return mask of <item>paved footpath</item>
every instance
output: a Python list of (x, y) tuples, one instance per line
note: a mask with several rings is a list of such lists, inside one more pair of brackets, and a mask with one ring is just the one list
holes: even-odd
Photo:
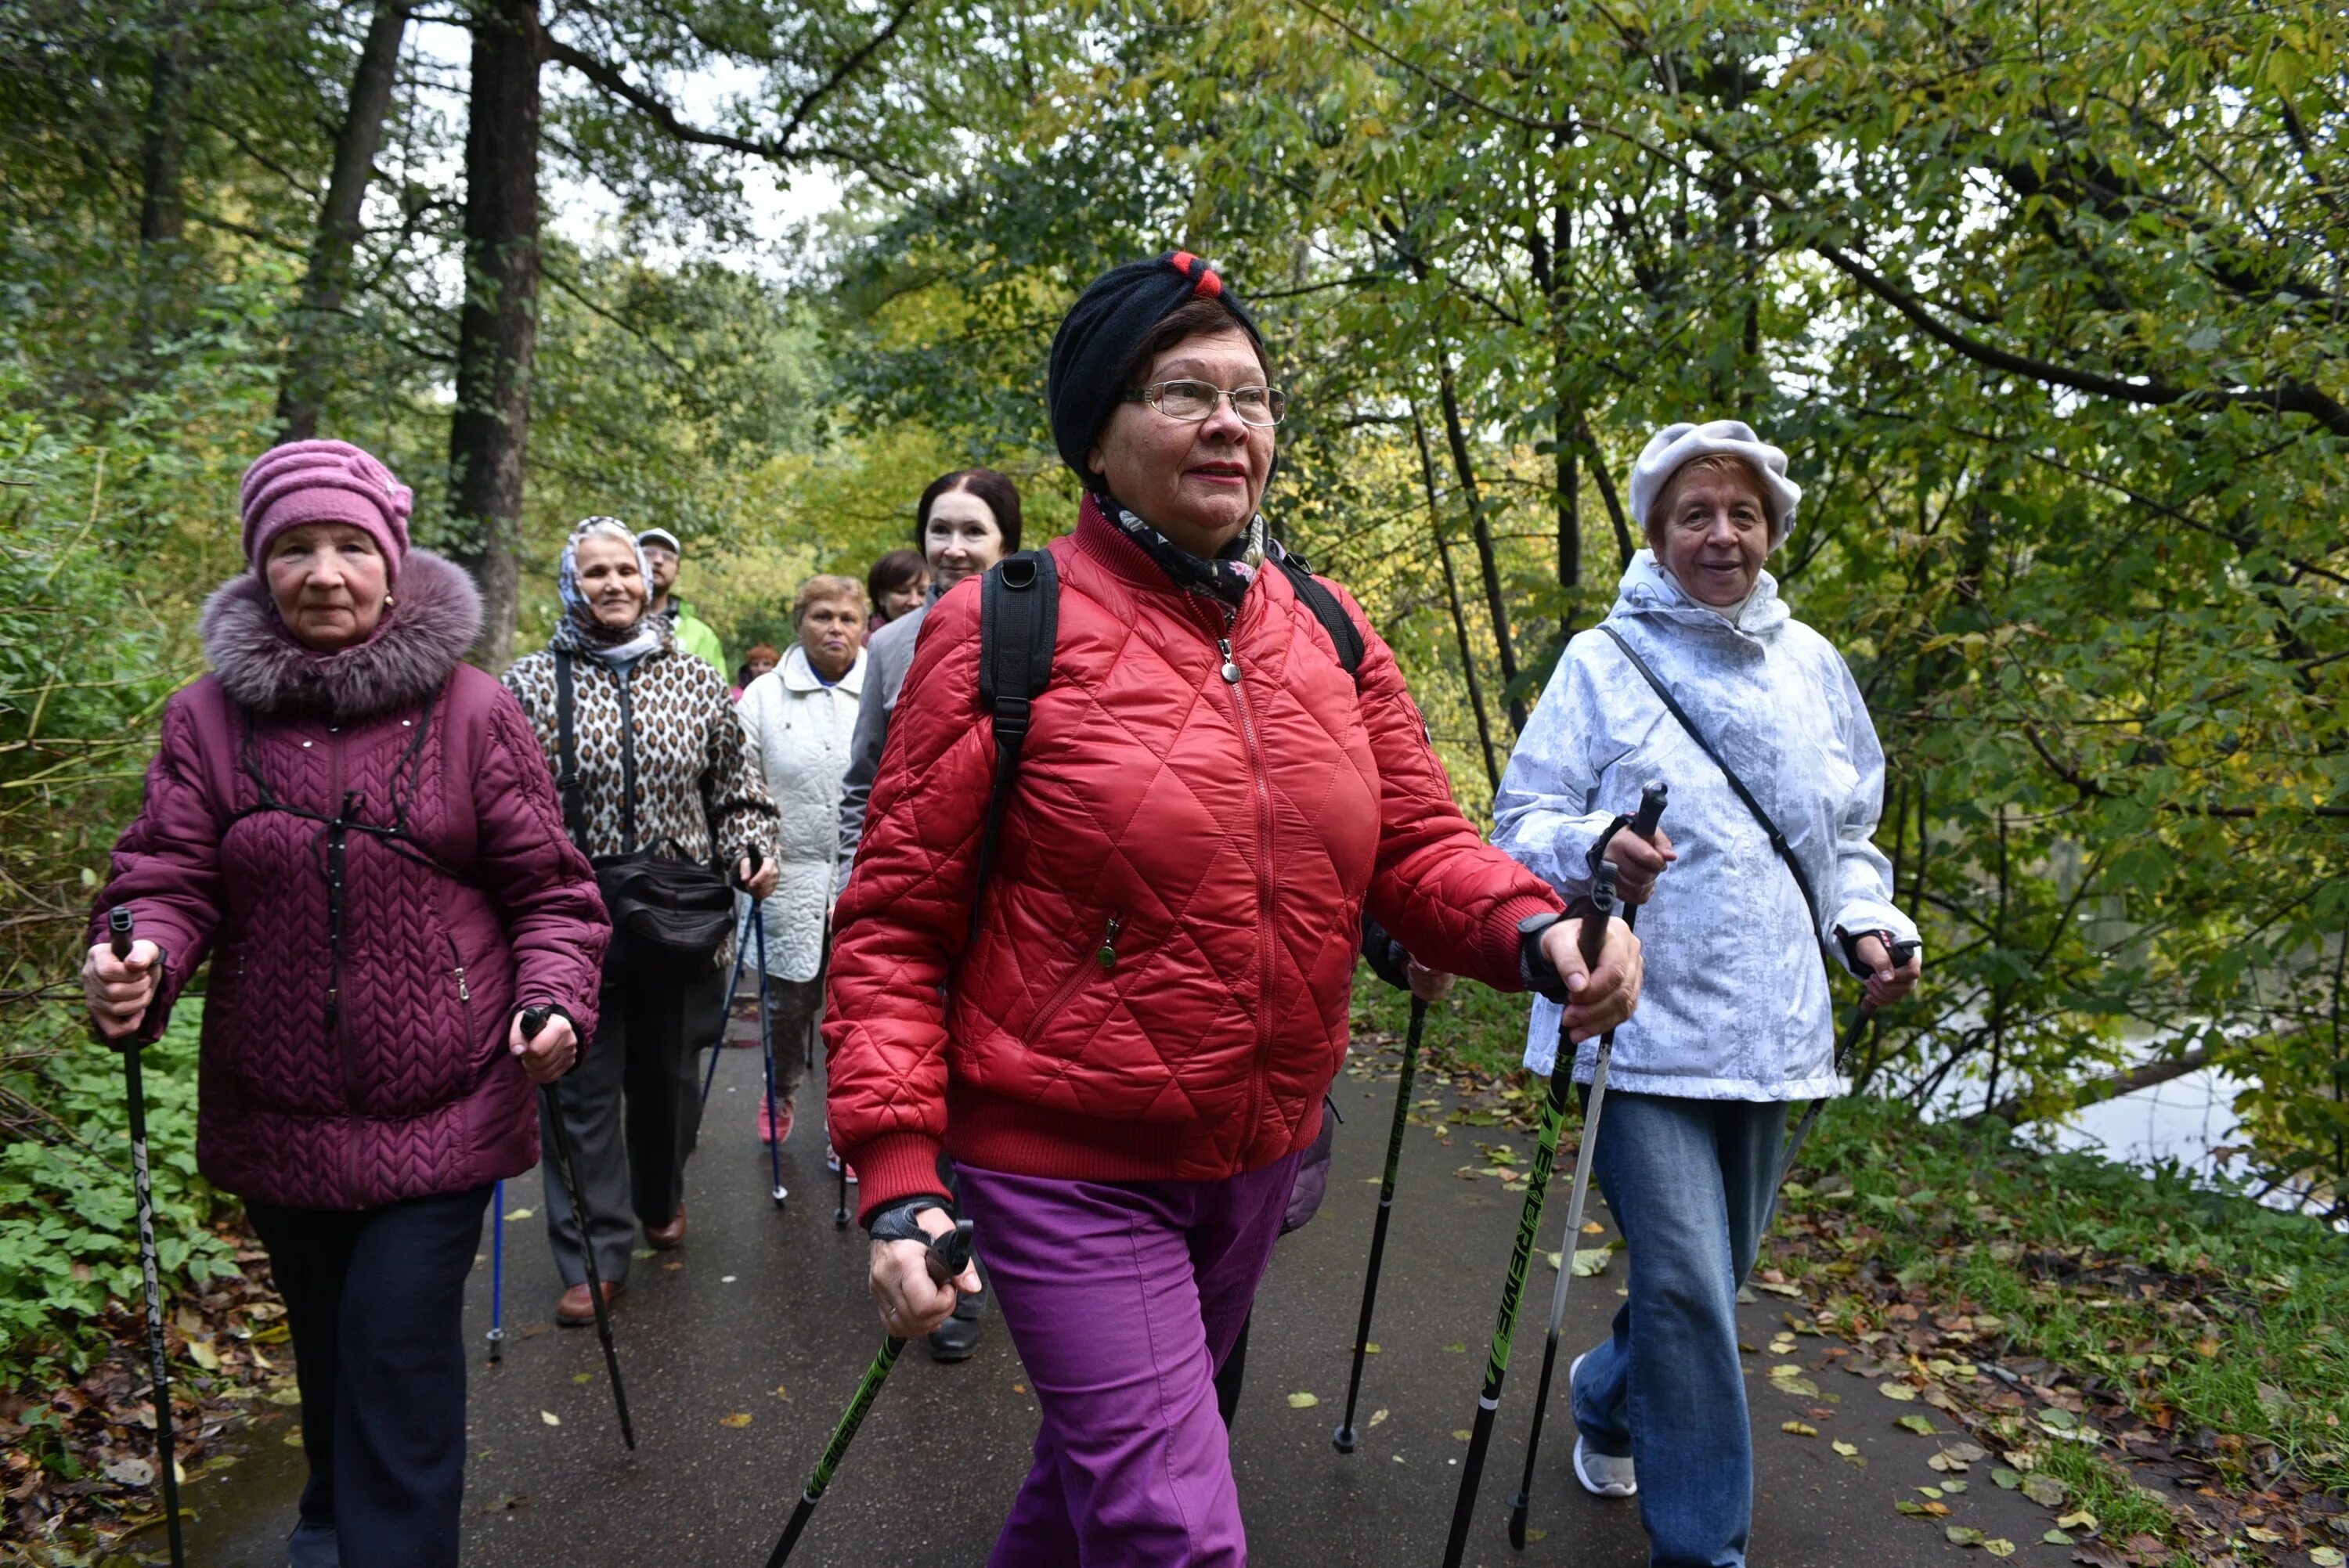
[[(507, 1344), (502, 1366), (487, 1367), (488, 1243), (472, 1284), (466, 1563), (528, 1568), (757, 1568), (878, 1339), (858, 1231), (836, 1232), (819, 1125), (804, 1116), (783, 1150), (789, 1204), (774, 1208), (753, 1120), (761, 1064), (755, 1050), (727, 1051), (688, 1183), (689, 1238), (676, 1254), (638, 1256), (615, 1318), (640, 1447), (622, 1448), (594, 1333), (551, 1326), (556, 1279), (544, 1244), (535, 1177), (507, 1184), (506, 1261)], [(1233, 1455), (1258, 1568), (1439, 1563), (1505, 1264), (1521, 1205), (1494, 1177), (1461, 1178), (1485, 1142), (1531, 1155), (1530, 1140), (1498, 1128), (1413, 1126), (1406, 1147), (1360, 1419), (1371, 1423), (1353, 1456), (1333, 1452), (1393, 1088), (1349, 1074), (1335, 1091), (1345, 1116), (1328, 1202), (1313, 1225), (1283, 1242), (1259, 1297)], [(2018, 1543), (2011, 1562), (2057, 1568), (2069, 1553), (2039, 1542), (2051, 1517), (1974, 1467), (1945, 1521), (1902, 1518), (1893, 1505), (1949, 1479), (1926, 1468), (1939, 1444), (1894, 1427), (1922, 1405), (1895, 1405), (1822, 1357), (1837, 1342), (1806, 1336), (1793, 1354), (1767, 1350), (1786, 1304), (1766, 1295), (1743, 1311), (1759, 1472), (1752, 1562), (1773, 1568), (1868, 1568), (1984, 1560), (1942, 1537), (1951, 1523)], [(1016, 1355), (998, 1322), (971, 1362), (945, 1367), (909, 1346), (793, 1559), (806, 1568), (982, 1564), (1027, 1461), (1038, 1416)], [(1648, 1561), (1636, 1503), (1590, 1499), (1570, 1474), (1571, 1423), (1559, 1398), (1545, 1438), (1528, 1550), (1511, 1551), (1504, 1526), (1518, 1475), (1553, 1274), (1536, 1263), (1468, 1562), (1638, 1568)], [(212, 1568), (277, 1568), (301, 1478), (289, 1410), (264, 1402), (244, 1458), (191, 1490), (191, 1561)], [(1622, 1282), (1619, 1255), (1600, 1278), (1576, 1281), (1562, 1361), (1600, 1337)], [(1798, 1360), (1826, 1398), (1779, 1392), (1763, 1371)], [(1562, 1160), (1543, 1239), (1556, 1246), (1570, 1169)], [(1422, 1082), (1431, 1118), (1457, 1101)], [(1832, 1452), (1834, 1439), (1857, 1444), (1865, 1468)], [(1788, 1419), (1810, 1420), (1817, 1438), (1784, 1433)], [(803, 1103), (821, 1105), (820, 1075), (811, 1075)]]

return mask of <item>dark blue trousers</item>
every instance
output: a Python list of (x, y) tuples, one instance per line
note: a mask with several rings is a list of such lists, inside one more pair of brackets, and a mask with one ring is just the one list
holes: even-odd
[(491, 1187), (482, 1187), (358, 1211), (301, 1210), (248, 1202), (248, 1213), (269, 1254), (275, 1284), (286, 1305), (300, 1389), (303, 1440), (310, 1473), (300, 1503), (301, 1535), (310, 1561), (339, 1563), (339, 1568), (454, 1568), (458, 1562), (465, 1443), (466, 1364), (461, 1325), (463, 1286), (477, 1251)]

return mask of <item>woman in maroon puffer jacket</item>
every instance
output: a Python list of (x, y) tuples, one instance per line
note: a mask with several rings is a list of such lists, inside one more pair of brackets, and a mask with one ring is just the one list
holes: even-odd
[(1037, 701), (993, 869), (973, 919), (977, 852), (996, 752), (978, 686), (980, 587), (966, 582), (931, 608), (891, 729), (854, 874), (837, 909), (826, 1034), (833, 1140), (862, 1175), (873, 1286), (888, 1334), (928, 1333), (977, 1279), (933, 1286), (919, 1240), (952, 1223), (937, 1155), (951, 1154), (988, 1281), (1041, 1406), (1036, 1460), (994, 1551), (993, 1563), (1240, 1564), (1246, 1543), (1212, 1378), (1245, 1319), (1347, 1041), (1350, 990), (1365, 905), (1423, 963), (1505, 989), (1552, 990), (1579, 1038), (1627, 1016), (1638, 988), (1638, 947), (1618, 922), (1597, 975), (1585, 974), (1547, 885), (1486, 844), (1458, 809), (1390, 651), (1340, 593), (1367, 649), (1355, 679), (1290, 577), (1259, 513), (1280, 408), (1253, 322), (1203, 262), (1180, 254), (1118, 268), (1092, 284), (1063, 322), (1052, 352), (1050, 399), (1056, 443), (1088, 490), (1077, 533), (1050, 546), (1060, 582), (1052, 680)]
[[(170, 699), (141, 814), (118, 843), (91, 935), (117, 904), (133, 913), (138, 939), (127, 962), (95, 940), (83, 974), (99, 1031), (131, 1048), (160, 1037), (174, 1001), (208, 954), (212, 960), (202, 1034), (197, 1155), (206, 1179), (244, 1198), (289, 1313), (310, 1473), (290, 1550), (294, 1564), (455, 1564), (462, 1482), (464, 1381), (460, 1299), (492, 1184), (537, 1162), (534, 1084), (558, 1078), (593, 1029), (607, 923), (590, 867), (568, 841), (539, 748), (514, 700), (491, 676), (460, 662), (481, 623), (480, 599), (461, 571), (407, 546), (409, 492), (367, 453), (337, 441), (277, 447), (253, 464), (243, 487), (243, 541), (251, 568), (213, 594), (202, 621), (211, 673)], [(534, 1040), (523, 1039), (518, 1014), (532, 1004), (555, 1009)]]

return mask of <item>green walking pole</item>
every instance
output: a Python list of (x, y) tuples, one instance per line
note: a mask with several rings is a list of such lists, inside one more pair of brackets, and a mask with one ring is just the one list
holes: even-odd
[[(1590, 1093), (1585, 1106), (1582, 1133), (1546, 1339), (1519, 1492), (1512, 1500), (1507, 1532), (1513, 1547), (1522, 1552), (1526, 1545), (1530, 1501), (1548, 1398), (1552, 1386), (1573, 1268), (1573, 1256), (1581, 1232), (1614, 1044), (1614, 1030), (1602, 1036), (1596, 1056)], [(1645, 786), (1640, 810), (1628, 823), (1619, 818), (1591, 851), (1591, 864), (1597, 866), (1614, 830), (1626, 830), (1642, 840), (1653, 839), (1668, 798), (1667, 785), (1659, 779)], [(1636, 926), (1637, 906), (1628, 906), (1623, 915), (1628, 927)]]
[[(1562, 1131), (1566, 1099), (1572, 1088), (1575, 1051), (1562, 1018), (1557, 1057), (1544, 1105), (1537, 1149), (1494, 1334), (1444, 1559), (1444, 1568), (1460, 1568), (1506, 1370), (1516, 1316)], [(1617, 904), (1614, 866), (1603, 862), (1597, 870), (1581, 934), (1581, 955), (1586, 967), (1595, 969)]]
[[(907, 1342), (904, 1337), (885, 1336), (818, 1461), (783, 1532), (766, 1562), (766, 1568), (783, 1568), (849, 1447)], [(960, 1219), (952, 1232), (930, 1239), (926, 1264), (933, 1283), (943, 1286), (958, 1276), (970, 1265), (974, 1222)]]
[(1377, 1212), (1371, 1243), (1344, 1417), (1331, 1438), (1339, 1453), (1351, 1454), (1357, 1444), (1355, 1417), (1398, 1170), (1428, 1004), (1415, 994), (1412, 999), (1408, 1038), (1398, 1081), (1397, 1095)]

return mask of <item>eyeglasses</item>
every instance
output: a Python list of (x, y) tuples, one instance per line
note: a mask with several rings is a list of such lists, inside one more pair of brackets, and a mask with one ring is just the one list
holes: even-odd
[(1241, 422), (1255, 428), (1278, 426), (1285, 416), (1286, 396), (1281, 389), (1261, 386), (1240, 387), (1226, 392), (1211, 383), (1194, 379), (1174, 379), (1125, 391), (1124, 401), (1147, 403), (1166, 418), (1182, 422), (1201, 422), (1211, 417), (1226, 396)]

